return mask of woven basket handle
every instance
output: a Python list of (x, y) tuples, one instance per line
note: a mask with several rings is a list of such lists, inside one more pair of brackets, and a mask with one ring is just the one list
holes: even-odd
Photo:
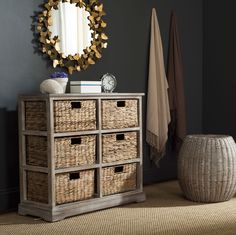
[(116, 136), (116, 140), (119, 141), (124, 140), (125, 139), (125, 135), (123, 134), (117, 134)]
[(76, 138), (71, 138), (71, 145), (80, 145), (82, 141), (80, 137)]
[(81, 106), (81, 102), (79, 101), (75, 102), (71, 102), (71, 105), (72, 109), (79, 109), (83, 106)]
[(76, 180), (80, 179), (80, 172), (72, 172), (74, 173), (70, 173), (69, 176), (70, 180)]
[(126, 101), (117, 101), (117, 107), (125, 107), (126, 105)]
[(115, 173), (123, 173), (124, 169), (124, 166), (119, 166), (115, 167)]

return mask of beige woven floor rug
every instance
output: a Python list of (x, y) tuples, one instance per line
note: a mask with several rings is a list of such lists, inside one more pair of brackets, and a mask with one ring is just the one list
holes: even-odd
[(45, 222), (37, 218), (20, 216), (16, 213), (12, 213), (0, 215), (0, 235), (20, 234), (24, 235), (33, 234), (45, 235), (52, 234), (62, 235), (72, 234), (85, 235), (89, 234), (98, 235), (121, 235), (125, 234), (134, 235), (147, 235), (151, 234), (160, 235), (193, 235), (191, 234), (200, 235), (236, 235), (236, 197), (227, 202), (210, 204), (200, 204), (188, 201), (184, 198), (177, 182), (177, 181), (162, 183), (145, 187), (145, 191), (147, 195), (147, 201), (143, 203), (133, 204), (109, 209), (69, 218), (59, 222), (53, 223)]

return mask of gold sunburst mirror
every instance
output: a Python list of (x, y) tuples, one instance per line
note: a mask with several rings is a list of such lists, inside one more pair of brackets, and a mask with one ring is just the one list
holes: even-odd
[(67, 68), (70, 74), (76, 71), (85, 70), (91, 65), (96, 63), (96, 61), (102, 57), (102, 48), (107, 48), (107, 40), (108, 38), (104, 32), (107, 24), (102, 19), (105, 14), (103, 6), (98, 0), (89, 0), (87, 4), (84, 0), (48, 0), (43, 6), (43, 11), (38, 16), (37, 30), (39, 33), (40, 48), (42, 52), (48, 55), (53, 62), (53, 68), (58, 66)]

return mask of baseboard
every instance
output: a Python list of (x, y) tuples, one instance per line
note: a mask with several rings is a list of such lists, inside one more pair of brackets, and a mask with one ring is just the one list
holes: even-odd
[(19, 202), (19, 188), (17, 187), (14, 187), (10, 188), (0, 189), (0, 213), (6, 212), (14, 210), (16, 210)]

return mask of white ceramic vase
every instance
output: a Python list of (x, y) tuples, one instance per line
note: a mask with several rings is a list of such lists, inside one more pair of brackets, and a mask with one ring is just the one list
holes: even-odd
[(63, 93), (67, 92), (66, 91), (67, 84), (68, 82), (68, 78), (60, 77), (56, 78), (53, 79), (56, 81), (61, 85), (63, 89)]

